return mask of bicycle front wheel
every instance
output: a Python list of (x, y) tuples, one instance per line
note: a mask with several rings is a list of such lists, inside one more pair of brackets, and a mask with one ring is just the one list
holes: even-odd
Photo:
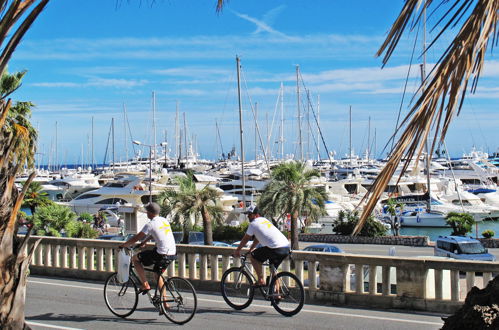
[(270, 285), (270, 298), (272, 306), (281, 314), (285, 316), (292, 316), (298, 313), (302, 309), (304, 302), (304, 297), (305, 295), (303, 286), (300, 280), (293, 274), (289, 272), (279, 272), (273, 279)]
[(224, 299), (227, 304), (234, 309), (239, 310), (247, 308), (253, 300), (254, 296), (254, 291), (253, 282), (250, 276), (243, 270), (239, 267), (234, 267), (229, 269), (223, 274), (221, 282), (221, 292)]
[(105, 283), (104, 290), (104, 296), (105, 302), (110, 311), (115, 315), (124, 318), (132, 314), (136, 309), (138, 301), (138, 293), (137, 286), (131, 278), (125, 283), (120, 283), (117, 278), (117, 272), (108, 277)]
[(167, 280), (160, 291), (161, 294), (160, 307), (166, 318), (172, 322), (178, 324), (184, 324), (190, 321), (196, 313), (197, 307), (197, 296), (194, 288), (190, 282), (182, 278), (176, 277), (172, 277)]

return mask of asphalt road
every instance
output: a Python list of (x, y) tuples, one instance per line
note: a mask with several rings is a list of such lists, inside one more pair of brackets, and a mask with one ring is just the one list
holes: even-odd
[[(438, 329), (443, 325), (439, 314), (404, 313), (397, 311), (384, 311), (313, 305), (306, 305), (298, 315), (288, 318), (280, 315), (265, 301), (255, 300), (250, 307), (242, 311), (236, 311), (227, 306), (219, 294), (198, 293), (198, 311), (192, 321), (182, 327), (182, 329), (328, 329), (402, 329), (407, 330)], [(144, 297), (140, 297), (137, 311), (127, 319), (120, 319), (109, 312), (103, 300), (103, 283), (95, 282), (75, 281), (66, 279), (31, 276), (29, 280), (26, 302), (26, 320), (33, 329), (142, 329), (152, 329), (170, 327), (178, 327), (159, 315)]]
[[(395, 256), (408, 257), (430, 256), (434, 255), (433, 247), (421, 247), (381, 245), (369, 244), (338, 244), (334, 243), (333, 245), (335, 245), (339, 247), (343, 250), (348, 253), (360, 254), (369, 255), (388, 256), (390, 248), (393, 247), (395, 250)], [(302, 249), (305, 247), (311, 245), (320, 244), (322, 243), (304, 242), (300, 242), (300, 248)], [(489, 249), (490, 253), (496, 256), (496, 259), (499, 260), (499, 248)]]

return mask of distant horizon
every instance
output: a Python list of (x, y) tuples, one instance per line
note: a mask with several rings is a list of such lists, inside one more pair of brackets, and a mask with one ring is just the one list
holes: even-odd
[[(308, 90), (314, 111), (319, 115), (323, 136), (330, 151), (335, 150), (338, 158), (348, 152), (349, 107), (352, 107), (352, 147), (360, 156), (373, 142), (376, 130), (376, 149), (379, 153), (394, 131), (399, 109), (403, 119), (420, 82), (420, 52), (415, 52), (402, 107), (401, 102), (414, 44), (419, 47), (422, 41), (414, 41), (418, 28), (401, 38), (401, 44), (386, 67), (382, 69), (381, 59), (373, 57), (403, 5), (403, 1), (386, 0), (348, 3), (324, 0), (287, 2), (271, 0), (260, 3), (238, 0), (227, 2), (222, 13), (215, 13), (216, 0), (202, 2), (174, 1), (145, 4), (90, 0), (83, 2), (51, 1), (28, 32), (10, 61), (9, 72), (28, 70), (21, 88), (12, 94), (13, 100), (28, 100), (34, 103), (32, 123), (40, 132), (38, 151), (44, 163), (66, 160), (70, 163), (80, 163), (90, 158), (92, 119), (94, 123), (94, 156), (103, 161), (112, 117), (115, 123), (116, 159), (125, 159), (125, 129), (130, 157), (133, 139), (153, 145), (152, 112), (152, 93), (155, 92), (157, 143), (167, 140), (173, 146), (175, 131), (175, 112), (179, 110), (179, 130), (187, 126), (187, 143), (195, 143), (202, 158), (213, 159), (223, 149), (226, 154), (234, 145), (239, 155), (239, 125), (235, 57), (239, 54), (242, 65), (242, 97), (246, 158), (254, 158), (255, 149), (254, 116), (258, 119), (262, 140), (275, 154), (279, 137), (280, 116), (279, 91), (282, 82), (284, 89), (284, 154), (297, 154), (298, 132), (296, 82), (296, 66), (299, 65), (302, 78), (300, 85), (303, 142), (306, 150), (316, 151), (317, 134), (314, 115), (306, 116)], [(489, 52), (475, 95), (467, 95), (461, 114), (451, 125), (446, 141), (450, 154), (459, 155), (475, 147), (494, 153), (499, 145), (499, 123), (496, 104), (499, 94), (499, 63), (494, 53)], [(427, 51), (428, 73), (456, 32), (452, 29)], [(436, 36), (440, 29), (428, 28), (427, 41)], [(428, 18), (428, 25), (432, 28), (438, 13)], [(325, 159), (326, 152), (319, 137), (319, 149)], [(125, 107), (130, 128), (124, 122)], [(312, 134), (306, 133), (310, 124)]]

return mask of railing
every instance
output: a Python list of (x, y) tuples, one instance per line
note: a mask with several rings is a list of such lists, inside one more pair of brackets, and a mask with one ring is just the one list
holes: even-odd
[[(286, 259), (281, 266), (282, 270), (293, 271), (305, 285), (308, 295), (308, 302), (332, 304), (343, 304), (369, 306), (376, 308), (403, 308), (443, 312), (453, 312), (461, 305), (468, 291), (475, 285), (482, 289), (499, 271), (499, 264), (494, 262), (460, 261), (429, 257), (414, 258), (390, 257), (294, 251), (292, 260)], [(113, 241), (42, 237), (30, 237), (30, 245), (41, 239), (31, 261), (31, 270), (32, 274), (74, 277), (84, 279), (103, 279), (115, 270), (117, 247), (123, 242)], [(238, 258), (231, 258), (234, 248), (200, 246), (178, 245), (177, 250), (178, 259), (170, 265), (167, 271), (169, 276), (178, 276), (188, 278), (199, 288), (218, 291), (220, 278), (224, 271), (240, 262)], [(268, 268), (263, 271), (268, 275)]]

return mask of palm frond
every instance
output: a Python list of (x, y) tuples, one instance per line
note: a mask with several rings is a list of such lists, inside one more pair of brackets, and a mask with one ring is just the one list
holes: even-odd
[[(469, 80), (473, 79), (471, 91), (474, 93), (478, 79), (483, 68), (484, 60), (490, 37), (496, 38), (499, 6), (499, 0), (478, 0), (476, 4), (449, 47), (445, 51), (436, 65), (423, 84), (424, 90), (403, 121), (405, 129), (391, 154), (387, 163), (364, 198), (368, 200), (360, 220), (354, 230), (353, 235), (359, 233), (366, 220), (371, 213), (402, 158), (406, 157), (402, 173), (406, 170), (414, 156), (419, 157), (429, 135), (433, 134), (433, 142), (428, 151), (429, 155), (433, 154), (436, 143), (444, 139), (452, 119), (460, 112), (465, 96)], [(406, 28), (411, 17), (420, 15), (422, 0), (407, 0), (403, 9), (377, 54), (379, 56), (385, 52), (384, 64), (388, 61)], [(456, 24), (465, 13), (472, 0), (464, 0), (452, 13), (448, 10), (445, 15), (448, 19), (441, 32), (437, 37), (452, 24)], [(433, 1), (428, 0), (426, 6), (430, 6)]]

